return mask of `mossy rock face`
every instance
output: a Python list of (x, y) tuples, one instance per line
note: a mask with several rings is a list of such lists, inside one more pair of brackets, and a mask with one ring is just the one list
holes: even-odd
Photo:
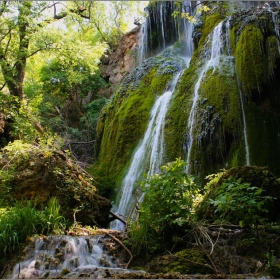
[(179, 58), (175, 52), (169, 49), (159, 56), (148, 59), (140, 66), (135, 69), (124, 81), (108, 105), (103, 110), (99, 119), (97, 127), (97, 132), (98, 136), (96, 148), (98, 152), (98, 161), (96, 170), (90, 169), (97, 177), (97, 181), (104, 183), (106, 179), (111, 188), (121, 179), (125, 166), (127, 166), (136, 147), (140, 140), (143, 136), (149, 119), (151, 109), (157, 96), (161, 95), (172, 78), (174, 73), (179, 71), (184, 67), (184, 63), (183, 59)]
[[(225, 166), (226, 162), (231, 166), (237, 166), (245, 163), (245, 154), (242, 125), (243, 126), (240, 100), (238, 87), (234, 70), (234, 58), (227, 56), (221, 56), (219, 68), (210, 67), (203, 77), (200, 84), (199, 91), (199, 99), (197, 103), (195, 117), (195, 125), (193, 131), (193, 145), (191, 151), (191, 165), (189, 169), (192, 174), (196, 174), (203, 178), (207, 175), (216, 171)], [(206, 63), (197, 63), (190, 66), (182, 76), (180, 83), (171, 104), (167, 114), (165, 135), (166, 143), (166, 152), (168, 160), (173, 160), (177, 157), (185, 157), (188, 151), (183, 149), (186, 144), (188, 137), (188, 119), (192, 104), (193, 95), (196, 84)]]
[[(203, 182), (206, 175), (216, 172), (224, 167), (228, 168), (243, 165), (247, 163), (245, 147), (245, 134), (249, 145), (249, 158), (250, 164), (267, 166), (276, 174), (280, 174), (280, 150), (279, 135), (280, 129), (279, 96), (280, 80), (276, 78), (280, 72), (280, 66), (279, 43), (275, 35), (275, 26), (279, 9), (274, 9), (273, 13), (260, 9), (251, 9), (246, 11), (238, 12), (231, 15), (230, 20), (229, 41), (220, 60), (220, 65), (215, 69), (209, 69), (203, 78), (199, 88), (199, 100), (197, 104), (193, 134), (193, 144), (191, 152), (191, 165), (189, 169), (190, 173), (200, 176)], [(165, 135), (166, 149), (166, 161), (171, 161), (179, 157), (186, 158), (188, 152), (186, 148), (188, 139), (188, 119), (192, 104), (194, 89), (200, 74), (209, 59), (209, 50), (211, 46), (211, 39), (209, 35), (221, 20), (225, 19), (224, 7), (217, 7), (202, 15), (195, 28), (197, 47), (194, 53), (189, 67), (182, 76), (167, 114)], [(242, 103), (244, 108), (245, 120), (242, 111)], [(222, 28), (225, 37), (225, 23)], [(243, 128), (246, 121), (246, 129)]]
[[(91, 179), (61, 151), (57, 149), (45, 146), (25, 144), (20, 144), (16, 141), (14, 144), (10, 144), (1, 152), (0, 165), (1, 172), (0, 175), (0, 195), (1, 199), (32, 200), (41, 210), (45, 207), (51, 197), (57, 197), (62, 213), (69, 221), (73, 221), (73, 216), (76, 211), (76, 220), (84, 225), (96, 225), (95, 222), (101, 226), (107, 226), (109, 218), (109, 212), (111, 208), (111, 203), (106, 199), (98, 195)], [(13, 145), (16, 149), (12, 149)], [(18, 144), (18, 147), (14, 146)]]
[[(280, 80), (276, 78), (280, 75), (280, 65), (279, 44), (275, 31), (275, 24), (279, 23), (279, 9), (273, 9), (273, 13), (263, 9), (252, 9), (232, 14), (230, 18), (225, 18), (230, 8), (223, 4), (200, 16), (194, 29), (195, 39), (197, 44), (189, 67), (182, 75), (173, 96), (166, 116), (165, 129), (165, 162), (172, 161), (179, 157), (186, 159), (188, 152), (186, 148), (189, 132), (187, 126), (192, 103), (194, 90), (200, 74), (209, 59), (209, 52), (211, 52), (211, 33), (218, 23), (226, 19), (230, 23), (229, 39), (226, 43), (226, 24), (222, 28), (224, 40), (224, 53), (221, 57), (220, 64), (216, 69), (210, 68), (204, 75), (199, 90), (199, 100), (197, 104), (195, 124), (193, 132), (193, 145), (191, 153), (190, 173), (199, 176), (203, 181), (206, 175), (216, 172), (222, 168), (230, 168), (247, 164), (245, 141), (246, 137), (249, 148), (249, 164), (263, 166), (268, 166), (273, 173), (280, 174), (280, 110)], [(126, 79), (108, 105), (101, 114), (98, 125), (98, 136), (96, 148), (98, 152), (98, 162), (93, 173), (103, 185), (107, 185), (110, 190), (119, 183), (140, 140), (143, 136), (156, 95), (160, 95), (171, 78), (173, 72), (179, 71), (176, 60), (170, 51), (157, 57), (151, 58), (138, 67)], [(242, 110), (242, 104), (244, 109), (244, 116)]]
[(277, 66), (276, 60), (279, 59), (279, 52), (277, 40), (275, 32), (276, 27), (275, 26), (279, 24), (279, 20), (277, 18), (279, 15), (279, 10), (277, 9), (272, 12), (260, 9), (252, 9), (248, 11), (234, 14), (231, 19), (231, 25), (232, 27), (230, 33), (232, 49), (233, 53), (236, 58), (236, 64), (237, 74), (243, 94), (249, 99), (254, 98), (254, 95), (261, 96), (265, 93), (265, 85), (270, 82), (275, 70)]
[(158, 257), (148, 264), (147, 267), (148, 271), (154, 273), (173, 273), (190, 274), (194, 274), (198, 273), (203, 274), (211, 273), (213, 272), (210, 268), (206, 267), (208, 264), (204, 254), (200, 251), (193, 248), (189, 248), (178, 252), (173, 255), (166, 255)]
[[(206, 175), (220, 169), (226, 165), (226, 158), (229, 165), (237, 164), (239, 165), (245, 163), (244, 154), (244, 148), (242, 130), (242, 118), (238, 87), (236, 81), (234, 70), (233, 57), (221, 57), (219, 68), (210, 68), (206, 73), (200, 85), (199, 93), (200, 99), (197, 105), (195, 121), (195, 127), (193, 134), (194, 141), (191, 151), (191, 160), (189, 169), (193, 173)], [(238, 158), (234, 160), (234, 155)]]
[[(220, 187), (224, 181), (230, 177), (233, 177), (237, 179), (241, 179), (241, 183), (248, 183), (252, 186), (264, 189), (263, 196), (270, 196), (276, 198), (262, 206), (265, 209), (267, 209), (268, 213), (261, 213), (261, 216), (271, 222), (279, 221), (280, 219), (279, 212), (280, 214), (280, 182), (274, 175), (267, 167), (247, 166), (232, 168), (221, 173), (207, 184), (207, 188), (209, 191), (205, 196), (202, 201), (199, 205), (197, 209), (197, 213), (200, 219), (204, 219), (212, 221), (219, 218), (215, 212), (216, 208), (208, 202), (211, 199), (215, 200), (219, 191)], [(231, 214), (234, 220), (234, 213)]]

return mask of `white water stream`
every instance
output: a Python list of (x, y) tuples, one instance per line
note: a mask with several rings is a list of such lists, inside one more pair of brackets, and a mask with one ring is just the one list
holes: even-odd
[(277, 38), (278, 50), (280, 54), (280, 36), (279, 25), (278, 21), (279, 23), (279, 18), (277, 13), (273, 11), (268, 3), (267, 4), (268, 10), (271, 12), (273, 24), (274, 24), (274, 30)]
[[(116, 214), (123, 216), (128, 216), (135, 202), (137, 197), (135, 184), (140, 180), (145, 172), (147, 172), (147, 176), (149, 177), (158, 172), (163, 163), (164, 149), (164, 135), (165, 117), (169, 107), (170, 101), (182, 71), (176, 74), (166, 92), (163, 93), (156, 101), (151, 111), (149, 124), (142, 140), (141, 140), (135, 153), (127, 173), (121, 184), (121, 193)], [(184, 28), (186, 40), (185, 39), (187, 52), (184, 57), (188, 68), (193, 52), (193, 42), (192, 37), (193, 23), (185, 22)], [(120, 221), (116, 220), (112, 226), (115, 229), (121, 230), (125, 227)], [(148, 26), (146, 25), (142, 31), (143, 31), (142, 35), (147, 39), (146, 33)], [(140, 56), (142, 59), (146, 56), (144, 52)], [(162, 18), (162, 5), (160, 11)]]
[(159, 24), (161, 25), (161, 29), (162, 43), (163, 44), (162, 47), (163, 51), (166, 47), (165, 42), (165, 36), (164, 23), (164, 19), (165, 21), (163, 14), (163, 3), (161, 3), (160, 6), (160, 20)]
[[(143, 140), (141, 140), (134, 155), (128, 171), (122, 183), (121, 188), (122, 192), (117, 214), (127, 216), (133, 205), (135, 200), (134, 193), (135, 189), (135, 185), (142, 176), (145, 171), (147, 171), (147, 165), (149, 166), (148, 171), (148, 177), (158, 172), (162, 163), (162, 159), (164, 150), (164, 134), (165, 118), (172, 95), (181, 73), (182, 72), (176, 74), (168, 89), (157, 99), (150, 113), (150, 120), (146, 131)], [(119, 230), (123, 229), (124, 225), (118, 219), (114, 228)]]
[[(250, 160), (249, 147), (247, 135), (247, 128), (246, 117), (244, 107), (243, 96), (240, 84), (238, 78), (237, 79), (237, 83), (239, 92), (239, 96), (240, 100), (242, 114), (243, 126), (243, 130), (245, 149), (245, 153), (246, 165), (250, 165)], [(230, 38), (229, 34), (230, 26), (230, 21), (231, 17), (230, 16), (226, 22), (226, 40), (228, 52), (228, 56), (229, 55), (231, 54), (230, 45)]]
[[(221, 56), (225, 52), (224, 47), (225, 46), (227, 50), (227, 55), (230, 56), (230, 39), (229, 35), (230, 23), (229, 25), (230, 18), (225, 22), (221, 22), (215, 27), (213, 31), (210, 35), (208, 41), (212, 35), (211, 50), (211, 54), (210, 58), (202, 69), (200, 73), (196, 84), (195, 85), (193, 97), (193, 101), (188, 121), (187, 149), (188, 152), (187, 157), (187, 164), (186, 171), (188, 174), (190, 170), (191, 158), (191, 151), (193, 143), (194, 128), (196, 119), (196, 114), (197, 104), (199, 100), (199, 91), (201, 83), (206, 73), (211, 68), (213, 72), (220, 64)], [(242, 114), (243, 124), (243, 131), (245, 146), (245, 151), (246, 165), (250, 165), (249, 147), (248, 142), (247, 135), (246, 118), (244, 108), (244, 104), (241, 89), (237, 80), (239, 91), (240, 101)], [(223, 25), (225, 25), (225, 43), (223, 40)]]
[(223, 51), (223, 42), (221, 38), (223, 21), (215, 27), (213, 31), (210, 35), (210, 39), (212, 35), (211, 54), (210, 58), (207, 62), (200, 73), (194, 89), (193, 100), (188, 120), (188, 124), (187, 149), (188, 152), (187, 157), (187, 163), (186, 172), (188, 173), (190, 169), (191, 150), (193, 143), (193, 136), (195, 121), (197, 104), (199, 99), (199, 92), (200, 86), (206, 72), (211, 68), (213, 68), (213, 72), (218, 65), (219, 67), (220, 60), (220, 56)]
[(104, 267), (109, 268), (116, 268), (117, 266), (107, 254), (103, 250), (102, 246), (99, 242), (100, 236), (93, 237), (55, 236), (49, 236), (45, 238), (35, 238), (34, 244), (35, 248), (32, 246), (26, 248), (25, 251), (26, 255), (25, 260), (16, 265), (10, 278), (27, 278), (31, 279), (36, 278), (55, 278), (67, 274), (67, 278), (77, 277), (82, 273), (87, 273), (95, 278), (104, 278)]

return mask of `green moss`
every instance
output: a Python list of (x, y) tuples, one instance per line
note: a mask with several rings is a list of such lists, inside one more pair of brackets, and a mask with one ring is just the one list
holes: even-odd
[(129, 82), (129, 83), (122, 86), (108, 105), (102, 112), (97, 127), (99, 146), (99, 153), (97, 169), (92, 168), (91, 171), (102, 184), (110, 185), (111, 188), (120, 183), (126, 168), (140, 139), (143, 137), (148, 121), (150, 115), (150, 111), (154, 103), (156, 96), (161, 95), (172, 77), (175, 70), (173, 64), (169, 63), (175, 60), (170, 57), (160, 56), (153, 60), (154, 66), (150, 70), (148, 69), (142, 77), (138, 84), (135, 85), (135, 80)]
[[(216, 69), (210, 68), (204, 76), (200, 85), (199, 93), (200, 97), (197, 105), (194, 135), (194, 139), (191, 153), (192, 164), (190, 170), (193, 174), (200, 175), (202, 179), (208, 174), (220, 169), (226, 165), (233, 166), (244, 164), (245, 160), (244, 155), (244, 147), (241, 109), (239, 97), (239, 92), (234, 71), (234, 61), (230, 57), (221, 58), (220, 66)], [(166, 127), (166, 148), (168, 160), (171, 160), (183, 154), (182, 148), (184, 143), (190, 109), (192, 105), (192, 99), (195, 85), (198, 79), (198, 75), (199, 71), (194, 71), (195, 66), (193, 66), (185, 72), (167, 116)]]
[(279, 174), (280, 170), (280, 141), (279, 134), (280, 128), (279, 119), (279, 115), (277, 107), (280, 105), (278, 101), (273, 102), (273, 100), (266, 99), (260, 106), (252, 102), (249, 103), (246, 108), (247, 122), (247, 130), (249, 146), (250, 158), (251, 164), (257, 165), (268, 166), (271, 170), (277, 174)]
[(229, 34), (230, 38), (230, 46), (232, 50), (235, 50), (236, 48), (236, 42), (237, 34), (240, 28), (241, 22), (237, 23), (239, 24), (233, 26), (230, 30)]
[(267, 75), (271, 76), (273, 75), (275, 70), (277, 67), (276, 60), (280, 58), (279, 51), (278, 41), (276, 36), (271, 36), (267, 38), (266, 43), (266, 51), (268, 59), (268, 68), (267, 66), (268, 71)]
[(201, 46), (204, 44), (207, 37), (217, 25), (220, 22), (224, 19), (224, 16), (221, 15), (220, 11), (217, 11), (213, 13), (210, 12), (203, 15), (203, 21), (202, 34), (199, 43), (200, 47)]
[(260, 91), (264, 82), (266, 82), (267, 78), (267, 60), (263, 53), (263, 44), (264, 39), (263, 35), (261, 31), (258, 27), (251, 25), (247, 25), (243, 30), (237, 43), (236, 44), (235, 56), (236, 58), (236, 66), (238, 78), (241, 84), (242, 90), (245, 93), (249, 93), (253, 91)]
[[(216, 70), (209, 69), (202, 81), (200, 89), (200, 99), (198, 103), (197, 116), (192, 153), (191, 157), (192, 161), (191, 172), (198, 175), (202, 178), (224, 167), (232, 167), (245, 164), (245, 145), (239, 92), (236, 75), (242, 88), (247, 125), (247, 134), (249, 142), (249, 151), (252, 164), (269, 165), (274, 172), (280, 175), (280, 146), (278, 133), (280, 133), (278, 109), (279, 105), (280, 83), (274, 77), (279, 76), (279, 57), (278, 44), (273, 25), (264, 16), (240, 13), (232, 16), (230, 35), (231, 52), (234, 57), (224, 57)], [(167, 73), (174, 71), (173, 65), (167, 65), (164, 72), (159, 71), (160, 66), (155, 63), (155, 67), (148, 69), (137, 87), (131, 84), (123, 85), (107, 107), (103, 111), (98, 124), (98, 142), (99, 158), (98, 167), (94, 174), (102, 178), (101, 182), (113, 186), (120, 180), (137, 144), (142, 137), (146, 128), (150, 110), (154, 102), (156, 96), (161, 94), (172, 75)], [(210, 44), (208, 36), (225, 15), (222, 10), (213, 8), (211, 12), (203, 14), (203, 23), (200, 30), (201, 36), (189, 67), (184, 73), (176, 90), (173, 95), (166, 119), (165, 134), (165, 149), (166, 153), (164, 161), (172, 161), (179, 157), (185, 158), (184, 143), (186, 139), (188, 118), (192, 104), (194, 88), (202, 68), (205, 64), (205, 50)], [(251, 20), (244, 22), (248, 15)], [(164, 57), (166, 61), (173, 58)], [(163, 55), (156, 60), (163, 59)]]
[(213, 272), (212, 270), (206, 267), (208, 264), (206, 259), (203, 253), (195, 249), (189, 248), (178, 252), (173, 255), (168, 255), (159, 257), (152, 261), (148, 266), (148, 272), (165, 273), (172, 273), (177, 272), (183, 274), (193, 274), (197, 273), (204, 274)]

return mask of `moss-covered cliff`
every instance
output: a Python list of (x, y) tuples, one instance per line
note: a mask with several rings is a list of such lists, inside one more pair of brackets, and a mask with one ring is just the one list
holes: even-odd
[(135, 148), (142, 137), (146, 128), (152, 106), (157, 96), (161, 95), (172, 77), (174, 72), (177, 72), (184, 67), (184, 60), (177, 56), (174, 50), (167, 50), (159, 56), (147, 60), (125, 79), (123, 83), (107, 105), (103, 110), (99, 119), (97, 130), (98, 136), (98, 141), (96, 147), (99, 154), (98, 166), (97, 170), (92, 170), (97, 177), (97, 181), (102, 183), (104, 189), (107, 185), (111, 187), (122, 178), (122, 174), (126, 165), (128, 164)]
[[(279, 114), (277, 109), (279, 105), (279, 83), (276, 77), (279, 71), (279, 43), (276, 32), (278, 9), (273, 9), (269, 11), (257, 8), (244, 12), (234, 13), (230, 18), (225, 16), (225, 10), (215, 7), (207, 14), (203, 15), (195, 30), (197, 37), (198, 44), (189, 69), (186, 70), (179, 86), (179, 90), (169, 110), (166, 133), (167, 153), (170, 161), (179, 156), (184, 156), (188, 152), (183, 149), (188, 133), (186, 129), (194, 91), (194, 87), (204, 66), (209, 59), (208, 47), (209, 41), (209, 34), (220, 21), (224, 20), (223, 30), (224, 52), (220, 60), (220, 65), (214, 71), (210, 69), (203, 77), (199, 91), (200, 98), (196, 108), (194, 136), (195, 140), (191, 152), (190, 172), (204, 177), (208, 174), (213, 173), (226, 166), (232, 167), (246, 164), (244, 133), (244, 120), (246, 124), (246, 135), (248, 139), (250, 164), (269, 166), (274, 173), (279, 174), (279, 120)], [(243, 102), (245, 113), (245, 120), (242, 114), (241, 102)], [(229, 19), (229, 31), (226, 30), (226, 23)]]
[[(223, 48), (218, 66), (210, 67), (203, 75), (198, 92), (199, 98), (195, 110), (195, 125), (193, 131), (193, 143), (191, 153), (189, 171), (194, 174), (198, 175), (202, 178), (225, 167), (234, 167), (246, 164), (246, 139), (248, 143), (250, 164), (267, 166), (276, 174), (280, 174), (280, 147), (279, 143), (280, 123), (279, 103), (280, 99), (280, 81), (277, 77), (280, 72), (280, 63), (278, 29), (279, 23), (278, 19), (279, 9), (274, 7), (270, 10), (256, 7), (246, 11), (232, 12), (228, 5), (221, 4), (217, 7), (212, 4), (211, 10), (198, 18), (193, 33), (196, 48), (189, 67), (183, 74), (174, 93), (166, 118), (165, 137), (166, 161), (172, 161), (179, 157), (186, 158), (188, 153), (186, 142), (189, 134), (188, 121), (193, 99), (194, 90), (200, 76), (211, 56), (212, 31), (223, 20), (221, 37)], [(99, 159), (95, 173), (103, 178), (100, 182), (113, 186), (120, 180), (137, 144), (142, 137), (149, 118), (149, 113), (156, 96), (161, 94), (172, 76), (171, 72), (178, 71), (178, 62), (168, 51), (165, 55), (152, 58), (146, 61), (129, 76), (103, 111), (99, 121), (98, 130), (98, 141)]]

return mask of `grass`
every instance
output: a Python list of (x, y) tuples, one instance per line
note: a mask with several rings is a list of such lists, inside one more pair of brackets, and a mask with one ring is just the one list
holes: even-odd
[(56, 234), (63, 233), (66, 226), (66, 222), (63, 216), (59, 215), (60, 207), (55, 197), (49, 200), (49, 203), (45, 209), (40, 211), (36, 209), (36, 206), (29, 201), (25, 202), (17, 202), (13, 207), (7, 208), (2, 208), (0, 211), (0, 255), (5, 256), (11, 254), (20, 248), (20, 243), (24, 242), (28, 236), (36, 234)]

